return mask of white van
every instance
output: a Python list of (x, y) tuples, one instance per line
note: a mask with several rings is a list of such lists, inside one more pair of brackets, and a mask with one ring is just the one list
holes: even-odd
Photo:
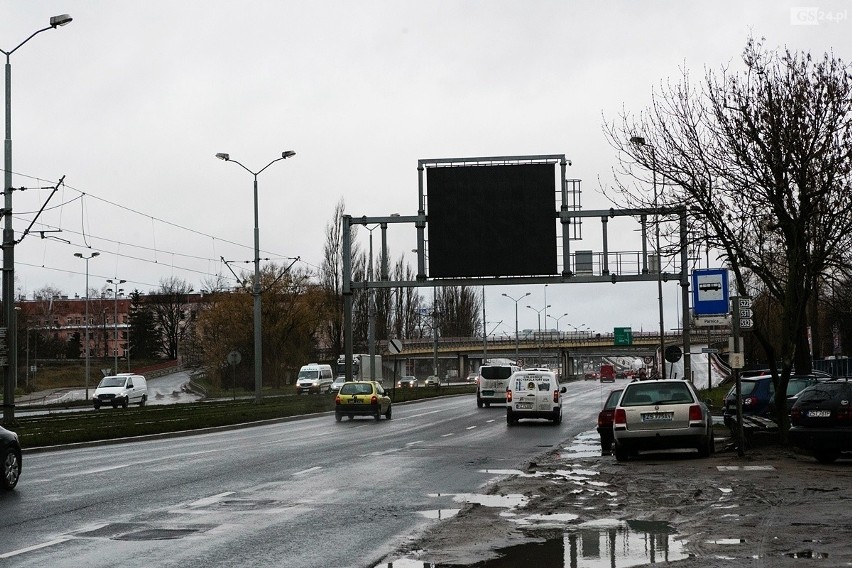
[(506, 403), (506, 390), (509, 384), (509, 380), (513, 373), (519, 371), (521, 368), (513, 364), (488, 364), (480, 367), (477, 382), (476, 400), (478, 408), (489, 407), (491, 403)]
[(330, 392), (334, 377), (332, 367), (327, 364), (310, 363), (301, 367), (296, 382), (297, 394), (308, 393), (326, 393)]
[(117, 375), (104, 377), (100, 382), (94, 392), (92, 399), (95, 410), (104, 405), (110, 405), (114, 408), (121, 406), (125, 408), (130, 404), (138, 404), (143, 407), (148, 399), (147, 384), (145, 376), (129, 373), (122, 373)]
[(551, 420), (556, 425), (560, 424), (562, 419), (562, 394), (567, 391), (567, 387), (560, 385), (554, 372), (545, 370), (515, 372), (509, 380), (509, 386), (506, 392), (507, 410), (507, 425), (512, 426), (522, 418), (543, 418)]

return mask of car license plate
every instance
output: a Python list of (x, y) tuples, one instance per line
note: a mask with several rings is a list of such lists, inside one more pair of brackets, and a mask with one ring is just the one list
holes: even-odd
[(533, 403), (528, 403), (520, 402), (516, 404), (516, 409), (532, 409), (533, 407)]
[(807, 414), (808, 417), (813, 418), (828, 418), (831, 414), (831, 410), (810, 410)]
[(658, 422), (671, 421), (673, 417), (673, 412), (656, 412), (654, 413), (642, 413), (642, 422)]
[(481, 396), (489, 396), (489, 397), (494, 395), (494, 391), (492, 390), (484, 390), (481, 392)]

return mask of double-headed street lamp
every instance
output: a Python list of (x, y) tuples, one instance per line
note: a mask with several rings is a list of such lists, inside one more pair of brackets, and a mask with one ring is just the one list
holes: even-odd
[(261, 389), (262, 385), (262, 353), (261, 334), (262, 330), (261, 319), (260, 258), (258, 212), (258, 193), (257, 176), (275, 162), (294, 156), (295, 151), (284, 151), (280, 157), (273, 160), (256, 172), (251, 170), (238, 161), (231, 159), (228, 153), (217, 153), (216, 157), (222, 160), (235, 163), (254, 176), (253, 194), (254, 198), (254, 278), (252, 290), (254, 310), (254, 353), (255, 375), (255, 397), (256, 403), (260, 403), (262, 399)]
[(114, 351), (114, 360), (115, 362), (114, 373), (118, 375), (118, 348), (119, 344), (118, 331), (118, 317), (117, 319), (118, 311), (118, 299), (119, 293), (123, 291), (123, 289), (118, 289), (119, 285), (127, 281), (123, 279), (107, 279), (107, 282), (115, 286), (114, 301), (114, 343), (113, 347)]
[(506, 297), (515, 302), (515, 354), (516, 364), (519, 357), (519, 344), (518, 321), (518, 302), (525, 297), (532, 294), (528, 292), (516, 299), (503, 292), (502, 296)]
[(80, 253), (74, 253), (74, 256), (86, 260), (85, 299), (85, 338), (83, 343), (85, 351), (85, 400), (89, 401), (89, 386), (90, 364), (90, 352), (89, 329), (89, 260), (100, 255), (100, 252), (92, 252), (88, 257)]
[(568, 312), (563, 314), (557, 317), (550, 315), (545, 316), (548, 317), (556, 321), (556, 323), (557, 337), (561, 338), (560, 334), (559, 323), (561, 319), (568, 316)]
[(537, 342), (539, 346), (539, 364), (543, 363), (542, 362), (542, 352), (541, 323), (541, 312), (546, 310), (551, 305), (545, 305), (544, 308), (540, 309), (535, 308), (529, 305), (525, 306), (532, 310), (537, 312), (538, 320), (538, 329)]
[(4, 368), (4, 424), (14, 424), (14, 402), (17, 361), (17, 343), (14, 304), (14, 251), (15, 241), (12, 220), (12, 171), (11, 98), (11, 74), (10, 55), (39, 33), (68, 24), (73, 20), (67, 13), (49, 18), (49, 26), (36, 31), (10, 51), (0, 50), (6, 56), (5, 73), (5, 139), (4, 144), (5, 170), (3, 190), (4, 198), (3, 216), (4, 220), (2, 240), (3, 257), (2, 272), (2, 289), (3, 321), (6, 331), (5, 347), (7, 364)]

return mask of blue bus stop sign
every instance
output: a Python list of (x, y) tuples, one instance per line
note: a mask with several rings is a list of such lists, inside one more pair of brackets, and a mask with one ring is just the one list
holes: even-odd
[(728, 269), (699, 269), (692, 272), (693, 307), (695, 316), (706, 315), (717, 315), (729, 313)]

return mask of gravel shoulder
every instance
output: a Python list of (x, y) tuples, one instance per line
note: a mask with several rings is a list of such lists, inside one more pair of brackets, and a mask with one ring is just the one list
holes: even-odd
[(777, 445), (763, 444), (751, 448), (741, 458), (726, 439), (717, 438), (717, 453), (706, 460), (684, 452), (644, 454), (637, 459), (622, 463), (593, 451), (596, 436), (573, 441), (527, 465), (526, 470), (508, 475), (490, 484), (485, 492), (491, 495), (522, 495), (528, 498), (526, 504), (511, 510), (467, 503), (454, 518), (433, 524), (402, 551), (406, 557), (440, 565), (468, 565), (498, 556), (501, 547), (541, 540), (541, 529), (557, 527), (567, 533), (580, 527), (613, 521), (666, 521), (674, 529), (687, 557), (667, 565), (704, 567), (801, 566), (804, 558), (818, 559), (820, 567), (852, 565), (852, 547), (848, 546), (852, 527), (852, 460), (842, 460), (830, 465), (819, 464), (811, 457)]

